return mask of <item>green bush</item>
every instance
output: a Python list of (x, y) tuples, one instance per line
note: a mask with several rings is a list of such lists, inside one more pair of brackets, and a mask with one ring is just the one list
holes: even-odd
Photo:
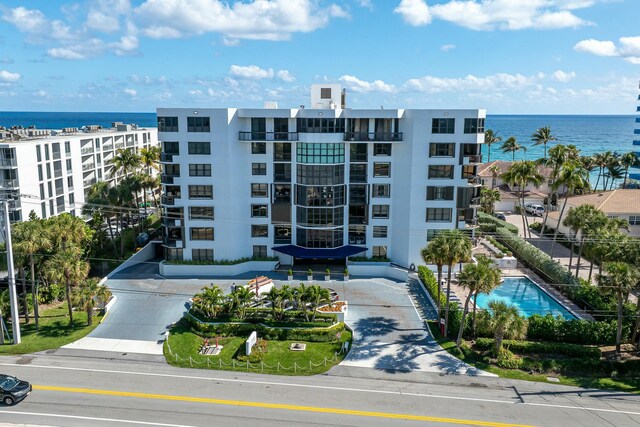
[[(560, 316), (555, 317), (548, 313), (546, 316), (536, 315), (529, 317), (528, 322), (527, 338), (530, 339), (568, 343), (594, 345), (610, 345), (615, 344), (616, 332), (616, 320), (602, 321), (592, 322), (584, 320), (566, 320)], [(626, 324), (623, 328), (623, 340), (630, 335), (630, 325)]]
[(540, 232), (542, 228), (542, 222), (533, 222), (529, 224), (529, 228), (535, 231)]
[(523, 359), (514, 354), (510, 351), (504, 348), (502, 348), (499, 353), (497, 358), (496, 363), (499, 367), (506, 369), (519, 369), (523, 364)]
[(478, 221), (482, 229), (482, 224), (491, 224), (498, 228), (505, 228), (512, 233), (517, 235), (519, 231), (517, 226), (511, 224), (505, 221), (499, 219), (491, 215), (481, 212), (477, 212)]
[[(425, 266), (418, 266), (418, 274), (421, 281), (434, 302), (437, 303), (438, 288), (437, 279), (434, 273), (430, 269)], [(449, 325), (448, 329), (449, 331), (449, 336), (458, 331), (462, 316), (462, 310), (458, 303), (454, 302), (450, 302)], [(442, 306), (442, 310), (443, 316), (446, 303), (446, 296), (445, 292), (440, 292), (440, 299)], [(468, 315), (465, 323), (470, 324), (470, 317)]]
[[(601, 352), (599, 348), (595, 347), (588, 347), (580, 345), (554, 342), (539, 342), (515, 340), (504, 340), (502, 346), (513, 352), (520, 354), (555, 354), (573, 357), (578, 357), (601, 358)], [(494, 344), (494, 340), (490, 338), (478, 338), (475, 343), (475, 347), (479, 350), (485, 351), (493, 348)]]
[(370, 257), (372, 258), (366, 257), (349, 257), (349, 261), (354, 262), (383, 262), (387, 263), (392, 261), (388, 258), (384, 257)]

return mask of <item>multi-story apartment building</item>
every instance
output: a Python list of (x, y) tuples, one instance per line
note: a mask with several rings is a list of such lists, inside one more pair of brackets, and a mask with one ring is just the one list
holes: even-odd
[(32, 209), (38, 217), (45, 218), (66, 212), (76, 215), (80, 214), (89, 187), (96, 182), (102, 180), (116, 184), (123, 176), (119, 176), (115, 173), (112, 161), (119, 148), (137, 150), (157, 144), (157, 130), (153, 128), (142, 129), (134, 125), (114, 123), (112, 129), (103, 129), (98, 126), (83, 127), (80, 131), (76, 128), (69, 128), (58, 131), (27, 129), (20, 129), (0, 132), (0, 197), (10, 195), (14, 200), (11, 205), (10, 217), (12, 221), (26, 220)]
[[(636, 128), (634, 131), (634, 135), (635, 137), (633, 141), (634, 148), (637, 149), (636, 155), (640, 158), (640, 93), (638, 96), (638, 103), (636, 111), (636, 119), (635, 117)], [(633, 166), (629, 172), (629, 178), (640, 181), (640, 166)], [(639, 84), (639, 91), (640, 89), (640, 82)]]
[(476, 175), (484, 129), (485, 110), (345, 109), (345, 96), (339, 85), (312, 85), (311, 108), (281, 109), (272, 103), (263, 109), (236, 109), (158, 108), (158, 137), (162, 144), (164, 231), (166, 260), (212, 260), (278, 256), (282, 264), (289, 265), (300, 259), (341, 259), (353, 255), (388, 258), (402, 266), (421, 263), (420, 250), (440, 230), (459, 228), (472, 232), (481, 184)]

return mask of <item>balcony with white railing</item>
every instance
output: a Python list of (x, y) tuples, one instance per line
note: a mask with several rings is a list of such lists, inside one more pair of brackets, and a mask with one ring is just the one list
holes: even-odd
[(95, 169), (95, 163), (86, 163), (82, 165), (82, 168), (83, 172)]
[(86, 155), (90, 155), (94, 153), (94, 148), (92, 147), (86, 147), (81, 149), (81, 153), (83, 156)]
[(0, 167), (17, 167), (17, 163), (15, 158), (0, 158)]
[(298, 132), (262, 132), (240, 131), (239, 134), (239, 141), (265, 142), (279, 142), (298, 141)]

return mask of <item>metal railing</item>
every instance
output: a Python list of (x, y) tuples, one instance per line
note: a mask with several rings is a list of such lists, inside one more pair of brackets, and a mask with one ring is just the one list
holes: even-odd
[(161, 153), (160, 156), (160, 161), (163, 162), (173, 162), (173, 156), (176, 154)]
[(482, 156), (481, 154), (477, 154), (475, 155), (464, 155), (463, 157), (467, 159), (468, 159), (468, 163), (482, 163)]
[(298, 141), (298, 132), (253, 132), (239, 131), (239, 140), (242, 141)]
[(344, 141), (403, 141), (403, 132), (344, 132)]
[(161, 204), (166, 205), (174, 205), (175, 203), (175, 199), (180, 197), (174, 197), (162, 196), (161, 199)]
[(161, 183), (164, 184), (173, 184), (175, 176), (173, 175), (162, 174), (161, 177)]
[(9, 158), (11, 159), (5, 158), (0, 158), (0, 166), (5, 166), (13, 167), (17, 166), (17, 163), (15, 158)]
[(472, 177), (466, 177), (468, 185), (471, 186), (478, 186), (482, 185), (481, 178), (476, 176)]
[(81, 154), (84, 155), (93, 154), (94, 152), (94, 151), (93, 147), (86, 147), (81, 149)]
[(83, 180), (83, 183), (85, 187), (90, 186), (96, 183), (98, 181), (94, 178), (89, 179)]
[(93, 163), (89, 163), (87, 164), (83, 164), (82, 166), (82, 170), (85, 171), (90, 170), (95, 168), (95, 164)]
[(8, 187), (18, 187), (18, 180), (16, 179), (0, 179), (0, 186), (3, 187), (7, 188)]

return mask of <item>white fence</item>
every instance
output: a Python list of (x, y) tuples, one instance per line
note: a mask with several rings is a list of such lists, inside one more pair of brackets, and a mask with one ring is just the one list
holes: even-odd
[(170, 264), (162, 261), (159, 266), (159, 274), (166, 277), (194, 276), (233, 276), (253, 271), (274, 271), (279, 261), (249, 261), (243, 263), (231, 265), (206, 265), (184, 264)]

